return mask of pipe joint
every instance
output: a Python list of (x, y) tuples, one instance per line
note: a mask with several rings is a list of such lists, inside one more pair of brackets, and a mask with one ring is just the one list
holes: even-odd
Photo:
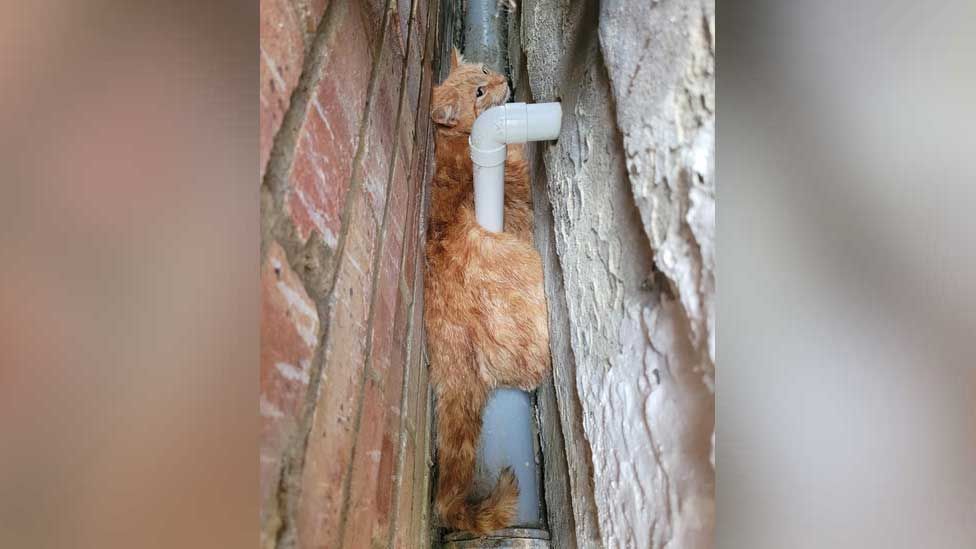
[(560, 102), (529, 104), (518, 102), (493, 107), (479, 115), (473, 126), (469, 142), (472, 147), (472, 158), (476, 154), (487, 154), (495, 151), (505, 144), (556, 139), (560, 131), (562, 114)]
[(534, 104), (509, 103), (491, 108), (484, 112), (475, 120), (469, 140), (469, 147), (474, 170), (475, 206), (477, 219), (484, 228), (497, 232), (503, 230), (504, 188), (504, 165), (507, 155), (507, 144), (556, 139), (560, 133), (562, 113), (560, 102)]
[(507, 154), (507, 146), (503, 143), (493, 148), (487, 149), (480, 148), (469, 140), (470, 154), (473, 163), (480, 167), (491, 167), (504, 164)]

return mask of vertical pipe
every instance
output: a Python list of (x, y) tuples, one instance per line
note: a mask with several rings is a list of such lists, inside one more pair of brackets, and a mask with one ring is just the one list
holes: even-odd
[[(509, 103), (504, 105), (493, 107), (480, 114), (473, 125), (469, 141), (473, 170), (476, 216), (479, 223), (487, 230), (497, 232), (504, 229), (504, 172), (507, 144), (556, 139), (560, 133), (562, 114), (560, 103)], [(539, 484), (540, 470), (535, 448), (534, 411), (529, 393), (512, 389), (498, 389), (491, 395), (483, 416), (483, 429), (478, 451), (478, 470), (475, 477), (482, 481), (491, 481), (502, 467), (511, 465), (519, 479), (520, 489), (518, 520), (519, 526), (542, 527), (540, 507), (543, 500)]]
[[(511, 465), (519, 481), (520, 492), (517, 523), (522, 529), (509, 531), (507, 537), (530, 540), (539, 547), (548, 547), (548, 534), (543, 529), (542, 495), (540, 462), (536, 451), (535, 436), (536, 430), (534, 409), (530, 393), (503, 387), (493, 392), (483, 412), (483, 427), (479, 442), (476, 475), (476, 485), (485, 492), (493, 485), (501, 468)], [(485, 63), (491, 70), (507, 75), (506, 20), (496, 6), (496, 0), (468, 0), (464, 20), (464, 55), (468, 60)], [(476, 540), (462, 541), (464, 537), (456, 534), (447, 538), (448, 546), (473, 547)], [(501, 230), (501, 215), (496, 222), (486, 222), (486, 229), (497, 231)], [(504, 173), (503, 162), (497, 169)]]
[(507, 74), (507, 53), (506, 42), (507, 29), (503, 11), (498, 9), (496, 0), (468, 0), (464, 20), (464, 54), (466, 58), (484, 63), (491, 69), (502, 74)]
[(504, 162), (491, 166), (483, 166), (473, 162), (475, 195), (476, 219), (483, 228), (493, 232), (502, 232), (504, 225), (504, 185), (496, 183), (504, 180), (504, 172), (505, 166)]

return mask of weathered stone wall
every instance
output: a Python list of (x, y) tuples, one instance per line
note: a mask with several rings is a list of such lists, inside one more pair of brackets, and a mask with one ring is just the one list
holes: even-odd
[(512, 68), (519, 98), (530, 101), (562, 101), (564, 117), (559, 141), (535, 146), (537, 240), (546, 265), (554, 364), (554, 384), (540, 391), (540, 414), (558, 419), (561, 433), (543, 433), (549, 517), (555, 547), (711, 547), (714, 518), (714, 192), (714, 4), (710, 1), (612, 1), (524, 0), (510, 33), (510, 59), (522, 61)]
[(430, 399), (422, 348), (422, 249), (426, 203), (426, 184), (433, 159), (429, 105), (431, 84), (442, 59), (443, 34), (453, 32), (454, 10), (443, 10), (436, 0), (261, 0), (261, 176), (262, 232), (261, 259), (262, 299), (260, 412), (262, 420), (260, 471), (262, 542), (263, 547), (429, 547)]

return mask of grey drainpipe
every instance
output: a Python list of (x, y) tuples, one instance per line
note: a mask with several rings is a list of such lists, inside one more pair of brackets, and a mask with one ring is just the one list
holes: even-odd
[(467, 7), (464, 17), (464, 54), (467, 59), (484, 63), (491, 69), (502, 74), (507, 74), (508, 65), (505, 45), (507, 32), (504, 13), (497, 10), (496, 3), (501, 4), (501, 0), (467, 0)]
[[(502, 388), (493, 392), (483, 413), (483, 425), (478, 451), (476, 486), (484, 493), (493, 485), (500, 469), (505, 466), (512, 466), (519, 481), (520, 493), (517, 527), (500, 531), (483, 538), (475, 538), (467, 533), (449, 533), (444, 540), (444, 549), (524, 548), (529, 549), (549, 549), (549, 535), (544, 522), (542, 474), (538, 448), (533, 395), (514, 389)], [(509, 74), (505, 44), (506, 18), (496, 7), (496, 0), (468, 0), (464, 20), (464, 55), (467, 60), (484, 63), (491, 69), (502, 74)]]

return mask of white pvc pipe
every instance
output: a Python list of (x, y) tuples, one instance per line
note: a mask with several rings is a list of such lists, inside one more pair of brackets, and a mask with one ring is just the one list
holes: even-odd
[[(479, 442), (476, 477), (485, 488), (492, 486), (501, 467), (512, 466), (520, 485), (517, 526), (537, 529), (542, 527), (541, 504), (541, 472), (536, 458), (534, 421), (530, 394), (514, 388), (500, 388), (492, 392), (483, 412), (483, 426)], [(507, 144), (558, 138), (561, 125), (561, 107), (559, 103), (526, 104), (522, 103), (510, 103), (489, 109), (478, 117), (473, 126), (469, 142), (474, 171), (475, 201), (476, 217), (481, 227), (494, 232), (502, 232), (504, 225), (504, 174)]]
[(504, 228), (504, 164), (506, 157), (506, 144), (556, 139), (560, 132), (562, 115), (560, 102), (534, 104), (510, 103), (488, 109), (475, 120), (469, 140), (471, 158), (473, 162), (476, 218), (481, 226), (490, 231), (499, 232)]

